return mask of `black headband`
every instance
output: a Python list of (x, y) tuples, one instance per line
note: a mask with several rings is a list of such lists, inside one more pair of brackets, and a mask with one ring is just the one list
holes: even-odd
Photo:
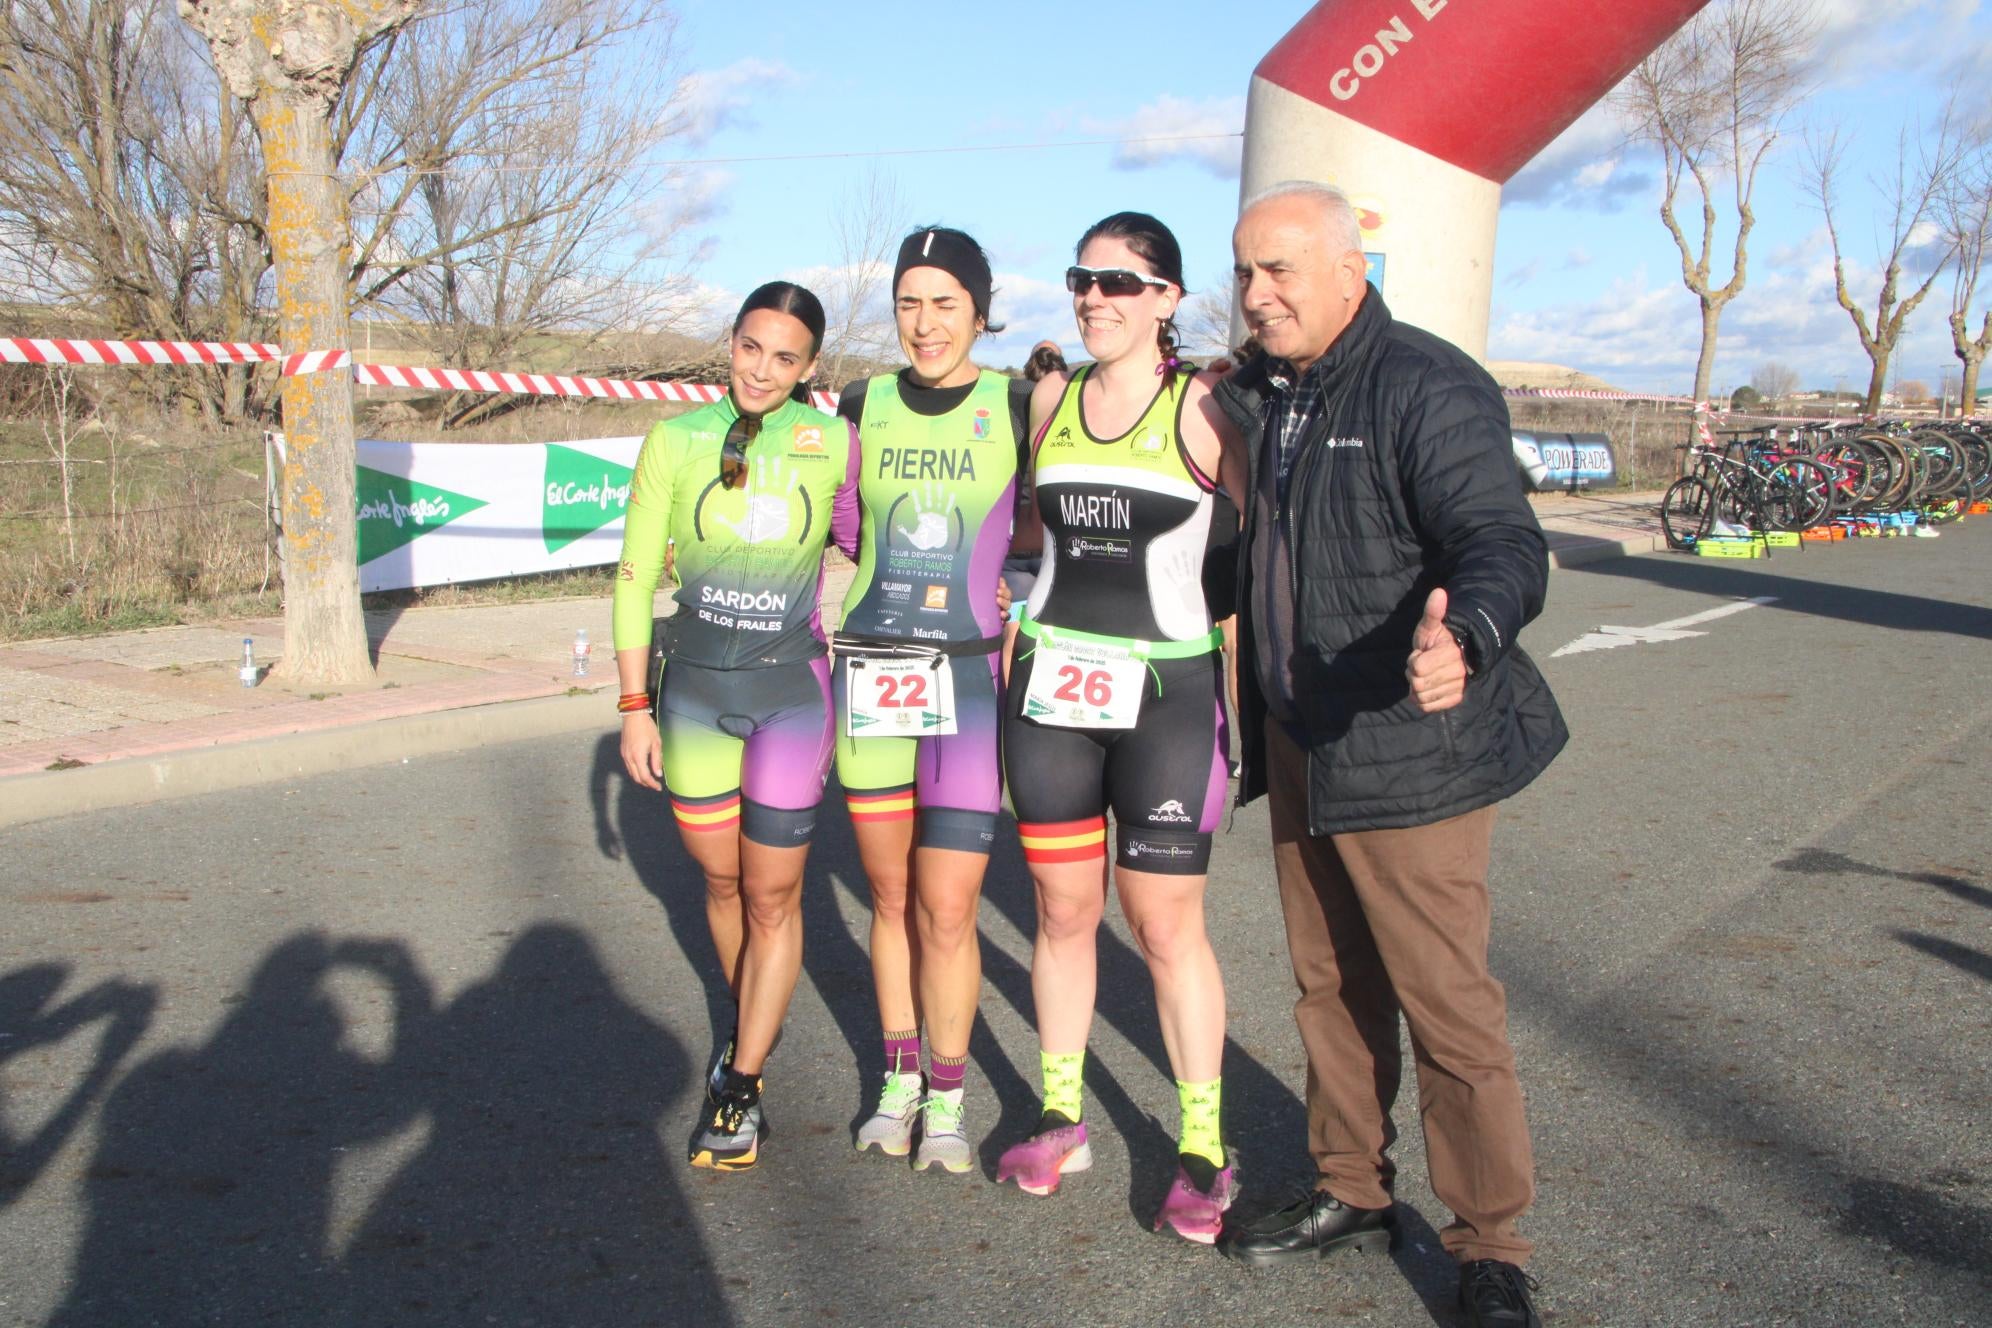
[(992, 274), (986, 259), (977, 245), (966, 237), (948, 230), (935, 229), (913, 233), (902, 242), (893, 275), (893, 288), (896, 295), (899, 278), (911, 268), (933, 267), (951, 274), (968, 292), (978, 316), (987, 319), (993, 288)]

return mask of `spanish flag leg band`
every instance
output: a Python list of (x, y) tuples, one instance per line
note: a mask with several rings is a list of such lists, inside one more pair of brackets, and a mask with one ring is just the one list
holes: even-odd
[(737, 829), (741, 815), (739, 790), (713, 797), (693, 799), (671, 798), (672, 812), (682, 830), (690, 832), (706, 832), (729, 831)]
[(1105, 817), (1096, 817), (1061, 823), (1020, 823), (1018, 828), (1026, 862), (1033, 864), (1083, 862), (1105, 857), (1106, 848)]
[(911, 819), (915, 814), (915, 798), (913, 786), (909, 784), (898, 788), (846, 793), (846, 802), (852, 822), (885, 822)]

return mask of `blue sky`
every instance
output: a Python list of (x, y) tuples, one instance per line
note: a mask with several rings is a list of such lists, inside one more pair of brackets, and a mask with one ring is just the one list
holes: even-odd
[[(1237, 200), (1238, 140), (1219, 137), (1240, 130), (1252, 66), (1310, 6), (1290, 0), (1227, 7), (1153, 0), (1137, 5), (1087, 6), (1020, 0), (999, 8), (870, 2), (828, 19), (819, 5), (680, 0), (675, 49), (686, 128), (660, 155), (688, 163), (658, 210), (689, 215), (680, 257), (698, 287), (698, 322), (773, 275), (823, 283), (840, 257), (835, 221), (870, 176), (904, 199), (907, 224), (935, 221), (967, 228), (991, 250), (999, 289), (995, 313), (1011, 330), (979, 357), (992, 366), (1015, 362), (1038, 336), (1077, 344), (1060, 278), (1077, 235), (1096, 218), (1127, 207), (1159, 215), (1182, 240), (1192, 290), (1222, 283)], [(1872, 293), (1876, 219), (1864, 179), (1890, 162), (1898, 126), (1939, 111), (1948, 82), (1962, 70), (1992, 68), (1992, 13), (1973, 0), (1815, 0), (1822, 33), (1821, 79), (1759, 178), (1749, 286), (1725, 314), (1716, 385), (1742, 384), (1766, 360), (1789, 364), (1808, 385), (1865, 387), (1868, 365), (1848, 316), (1836, 306), (1822, 219), (1802, 188), (1805, 128), (1841, 122), (1855, 137), (1841, 225), (1854, 291)], [(1566, 363), (1632, 389), (1686, 391), (1698, 343), (1697, 305), (1680, 282), (1678, 255), (1658, 218), (1658, 160), (1624, 150), (1616, 127), (1601, 108), (1581, 119), (1508, 185), (1500, 224), (1489, 357)], [(1902, 375), (1929, 382), (1957, 367), (1943, 322), (1949, 292), (1942, 278), (1906, 333)], [(1160, 135), (1185, 136), (1176, 143), (1059, 145)], [(948, 149), (931, 155), (884, 155), (907, 149)]]

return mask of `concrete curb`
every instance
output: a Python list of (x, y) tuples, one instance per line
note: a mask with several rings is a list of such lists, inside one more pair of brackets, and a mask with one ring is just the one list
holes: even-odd
[(1665, 551), (1664, 537), (1648, 534), (1640, 534), (1618, 540), (1590, 540), (1550, 551), (1549, 562), (1552, 569), (1566, 569), (1594, 562)]
[(589, 730), (613, 731), (613, 716), (593, 694), (500, 702), (377, 721), (353, 727), (275, 737), (13, 777), (0, 783), (0, 828), (61, 816), (142, 804), (387, 763), (410, 758)]

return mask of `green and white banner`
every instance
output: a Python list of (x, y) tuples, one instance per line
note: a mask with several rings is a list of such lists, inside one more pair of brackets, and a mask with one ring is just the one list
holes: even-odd
[(356, 502), (361, 590), (370, 592), (473, 581), (616, 563), (640, 436), (538, 444), (404, 443), (364, 440), (357, 442)]

